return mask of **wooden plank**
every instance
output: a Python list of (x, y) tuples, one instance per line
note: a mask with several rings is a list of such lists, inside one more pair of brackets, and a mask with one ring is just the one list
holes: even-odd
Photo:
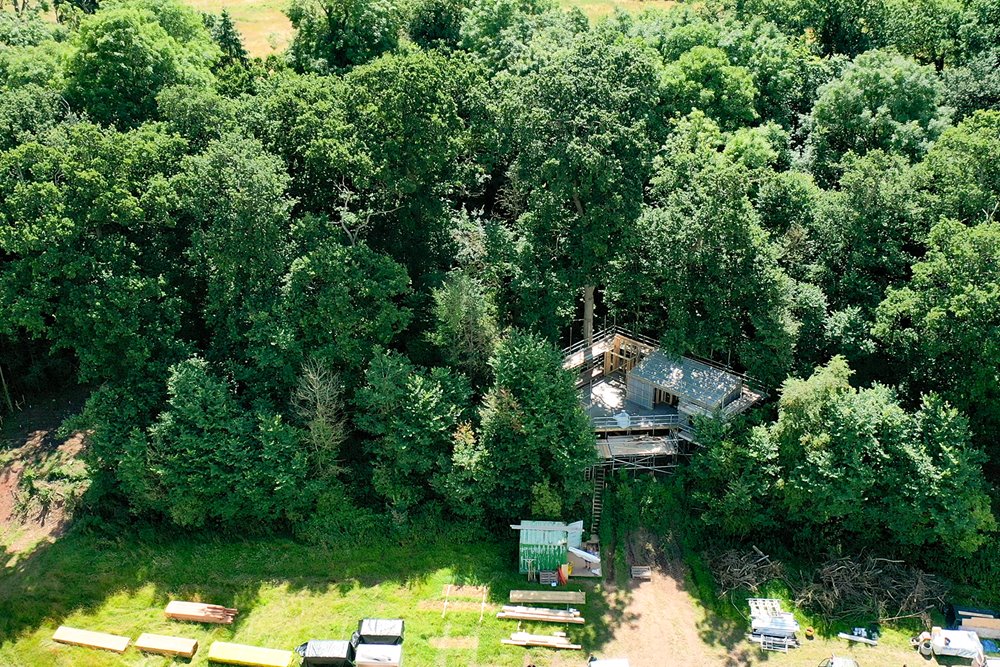
[(580, 591), (543, 591), (521, 590), (515, 590), (510, 592), (510, 602), (514, 603), (585, 604), (585, 593)]
[(496, 616), (501, 619), (562, 623), (579, 624), (585, 624), (585, 619), (581, 617), (568, 617), (551, 616), (540, 614), (521, 613), (513, 612), (499, 612)]
[(242, 665), (248, 667), (289, 667), (293, 656), (291, 651), (264, 648), (216, 641), (210, 647), (207, 660), (225, 664)]
[(522, 613), (537, 613), (567, 617), (577, 617), (581, 615), (581, 611), (574, 609), (555, 609), (540, 607), (514, 606), (510, 605), (504, 605), (501, 610), (505, 612)]
[(518, 632), (512, 634), (510, 639), (502, 639), (501, 643), (506, 645), (527, 646), (535, 646), (559, 649), (581, 650), (582, 646), (578, 644), (572, 644), (565, 638), (565, 634), (561, 633), (557, 635), (535, 635), (524, 632)]
[(73, 628), (66, 626), (60, 626), (53, 635), (52, 639), (60, 643), (84, 647), (100, 649), (121, 653), (126, 650), (131, 640), (127, 637)]
[(867, 644), (873, 646), (878, 646), (878, 641), (842, 632), (838, 634), (838, 637), (845, 640), (853, 642), (857, 642)]
[(963, 618), (961, 624), (964, 629), (970, 629), (983, 628), (996, 630), (1000, 630), (1000, 619), (981, 616), (970, 616)]
[(188, 658), (192, 658), (197, 650), (198, 646), (197, 640), (192, 639), (144, 633), (135, 641), (135, 647), (142, 652)]

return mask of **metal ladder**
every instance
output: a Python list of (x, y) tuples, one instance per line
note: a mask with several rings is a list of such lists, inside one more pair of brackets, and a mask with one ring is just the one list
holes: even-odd
[(603, 492), (606, 486), (605, 477), (605, 470), (603, 466), (597, 466), (593, 468), (593, 478), (592, 519), (591, 530), (596, 533), (599, 529), (602, 510), (602, 504)]

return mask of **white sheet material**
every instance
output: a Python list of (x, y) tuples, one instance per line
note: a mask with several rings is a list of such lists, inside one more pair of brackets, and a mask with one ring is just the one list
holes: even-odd
[(598, 564), (602, 563), (600, 557), (585, 551), (572, 547), (568, 547), (568, 551), (573, 554), (585, 561), (592, 563)]
[(932, 638), (932, 649), (935, 654), (965, 658), (977, 661), (981, 664), (985, 661), (983, 646), (976, 633), (967, 631), (947, 630), (935, 629)]

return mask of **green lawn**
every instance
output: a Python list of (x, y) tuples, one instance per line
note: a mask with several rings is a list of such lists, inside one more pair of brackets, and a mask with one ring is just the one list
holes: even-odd
[[(175, 664), (168, 659), (143, 655), (131, 649), (122, 655), (56, 644), (49, 639), (58, 624), (136, 637), (144, 631), (197, 638), (202, 648), (190, 665), (205, 665), (208, 644), (218, 640), (289, 649), (311, 638), (348, 639), (361, 617), (401, 617), (407, 622), (404, 656), (407, 667), (514, 666), (524, 665), (525, 649), (500, 645), (500, 640), (515, 629), (515, 623), (494, 618), (510, 589), (526, 587), (514, 568), (513, 544), (479, 543), (473, 546), (437, 541), (419, 545), (359, 545), (348, 550), (316, 548), (281, 539), (238, 541), (184, 540), (160, 544), (149, 536), (112, 542), (72, 534), (44, 547), (0, 575), (0, 666), (89, 667)], [(235, 624), (231, 628), (167, 621), (161, 610), (171, 598), (209, 601), (241, 609)], [(444, 592), (448, 584), (488, 585), (487, 607), (480, 623), (481, 596), (450, 600), (447, 613), (442, 616)], [(570, 637), (591, 649), (607, 639), (608, 628), (600, 623), (569, 629)], [(590, 589), (584, 615), (596, 622), (605, 610), (603, 600)], [(554, 651), (537, 648), (531, 652), (536, 665), (559, 665)], [(549, 633), (557, 627), (534, 628)]]

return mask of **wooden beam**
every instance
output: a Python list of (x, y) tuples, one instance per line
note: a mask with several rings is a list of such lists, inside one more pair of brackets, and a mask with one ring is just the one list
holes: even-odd
[(563, 604), (585, 604), (586, 597), (584, 592), (578, 591), (550, 591), (514, 590), (510, 592), (510, 602), (515, 603)]
[(192, 639), (144, 633), (135, 641), (135, 647), (142, 652), (187, 658), (192, 658), (197, 650), (198, 646), (197, 640)]
[(127, 637), (73, 628), (66, 626), (60, 626), (53, 635), (52, 639), (57, 642), (77, 646), (107, 650), (117, 653), (124, 653), (131, 640)]

